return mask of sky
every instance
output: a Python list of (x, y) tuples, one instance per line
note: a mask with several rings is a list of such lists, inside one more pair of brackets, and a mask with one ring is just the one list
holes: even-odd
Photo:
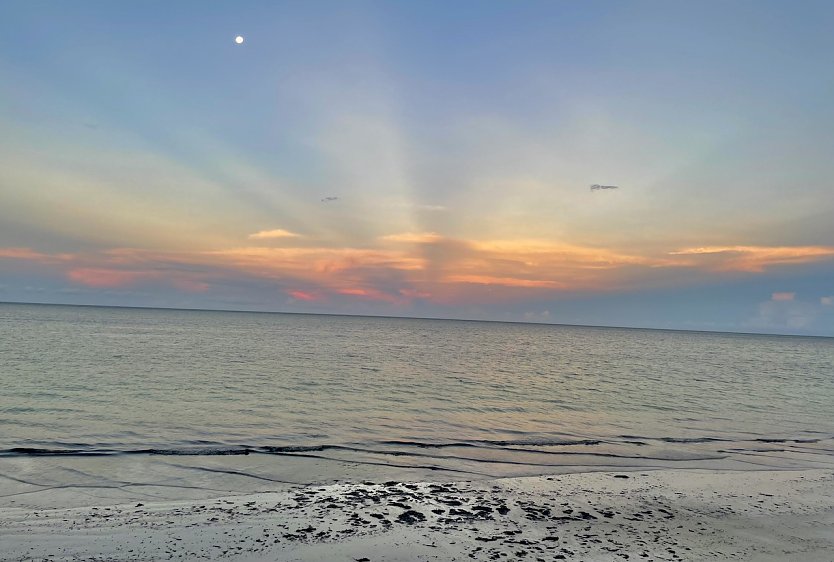
[[(834, 336), (834, 3), (827, 1), (643, 2), (506, 1), (74, 2), (4, 0), (0, 13), (0, 301), (411, 316)], [(590, 190), (592, 184), (615, 185), (618, 189)]]

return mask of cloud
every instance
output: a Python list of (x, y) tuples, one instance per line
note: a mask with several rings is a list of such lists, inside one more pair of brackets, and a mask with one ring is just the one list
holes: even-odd
[[(40, 263), (52, 274), (93, 290), (140, 285), (147, 291), (167, 287), (190, 293), (208, 293), (213, 299), (231, 287), (240, 287), (254, 281), (285, 293), (295, 302), (325, 302), (337, 309), (352, 303), (380, 302), (400, 306), (478, 306), (557, 298), (566, 294), (613, 293), (675, 286), (682, 282), (698, 282), (716, 276), (715, 270), (726, 270), (728, 261), (743, 259), (780, 260), (825, 259), (828, 247), (776, 248), (739, 246), (687, 248), (670, 254), (644, 255), (602, 247), (583, 246), (544, 239), (453, 239), (431, 231), (407, 231), (379, 237), (375, 246), (301, 246), (277, 247), (258, 245), (199, 251), (159, 251), (130, 248), (115, 248), (75, 254), (50, 254), (27, 248), (0, 248), (0, 258)], [(795, 293), (774, 292), (769, 302), (776, 304), (794, 303)], [(287, 237), (288, 230), (276, 229), (255, 234)], [(762, 315), (756, 322), (764, 325), (774, 313)]]
[(338, 294), (356, 297), (366, 300), (379, 301), (395, 304), (404, 302), (406, 300), (397, 295), (393, 295), (377, 289), (371, 288), (360, 288), (343, 288), (336, 291)]
[(66, 278), (72, 282), (89, 288), (102, 289), (123, 288), (144, 282), (148, 282), (171, 286), (181, 291), (189, 293), (206, 293), (210, 288), (209, 284), (193, 277), (191, 273), (179, 271), (161, 271), (153, 269), (145, 270), (124, 270), (115, 268), (99, 267), (80, 267), (71, 269), (66, 272)]
[(78, 268), (67, 271), (67, 278), (72, 281), (93, 288), (111, 288), (122, 287), (130, 285), (142, 278), (146, 278), (153, 275), (145, 272), (114, 270), (116, 269), (90, 268)]
[[(819, 312), (819, 308), (814, 305), (790, 299), (773, 299), (760, 303), (756, 315), (745, 323), (750, 328), (782, 332), (789, 331), (806, 331), (812, 328)], [(780, 294), (775, 292), (774, 296)], [(789, 295), (792, 293), (784, 293)]]
[(410, 270), (421, 269), (423, 264), (421, 259), (402, 251), (380, 250), (356, 248), (333, 248), (321, 247), (299, 248), (246, 247), (204, 252), (192, 257), (202, 263), (232, 266), (237, 269), (265, 275), (278, 276), (294, 275), (300, 278), (320, 278), (324, 275), (334, 276), (347, 271), (366, 268), (377, 269)]
[(611, 249), (576, 245), (545, 240), (527, 239), (519, 240), (493, 240), (473, 242), (472, 246), (479, 251), (509, 258), (523, 259), (527, 265), (538, 266), (547, 263), (553, 264), (557, 263), (569, 266), (598, 269), (614, 268), (626, 265), (641, 265), (650, 267), (679, 265), (672, 259), (626, 254)]
[(186, 278), (180, 279), (173, 279), (171, 283), (175, 287), (183, 291), (191, 293), (202, 293), (206, 292), (210, 289), (210, 285), (204, 282)]
[(834, 306), (834, 296), (825, 296), (820, 298), (820, 304), (824, 306)]
[(403, 232), (405, 233), (392, 234), (380, 237), (381, 240), (394, 242), (417, 243), (430, 243), (439, 241), (444, 237), (434, 232)]
[(683, 249), (669, 253), (673, 256), (691, 256), (695, 258), (704, 258), (708, 267), (715, 270), (757, 272), (761, 272), (770, 266), (779, 265), (797, 264), (834, 259), (834, 247), (822, 246), (780, 246), (776, 247), (756, 246), (709, 246)]
[(316, 301), (321, 300), (321, 296), (310, 292), (299, 290), (290, 290), (286, 292), (294, 299), (307, 302), (312, 302)]
[(795, 298), (795, 292), (774, 292), (771, 297), (771, 301), (793, 301)]
[(436, 212), (445, 212), (449, 208), (443, 205), (417, 203), (409, 201), (390, 201), (384, 203), (384, 207), (404, 209), (413, 209), (421, 211)]
[(48, 254), (35, 251), (30, 248), (21, 248), (0, 248), (0, 258), (34, 261), (43, 263), (62, 262), (71, 260), (75, 257), (74, 254), (61, 253), (57, 254)]
[(514, 287), (539, 288), (562, 289), (566, 288), (566, 284), (555, 281), (540, 279), (529, 279), (514, 277), (502, 277), (486, 275), (453, 275), (446, 278), (446, 281), (452, 283), (465, 283)]
[(524, 321), (528, 322), (539, 323), (546, 323), (552, 321), (550, 311), (548, 310), (544, 310), (539, 312), (532, 311), (524, 312), (523, 317)]
[(404, 288), (406, 289), (401, 289), (397, 292), (403, 296), (410, 299), (430, 299), (432, 295), (431, 296), (431, 292), (423, 291), (411, 288)]
[(289, 238), (295, 238), (300, 237), (300, 235), (283, 229), (275, 229), (271, 230), (263, 230), (248, 236), (249, 239), (266, 239)]

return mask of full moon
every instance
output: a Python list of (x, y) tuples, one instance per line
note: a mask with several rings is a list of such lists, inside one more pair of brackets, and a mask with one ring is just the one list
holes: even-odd
[(240, 44), (242, 44), (244, 41), (244, 37), (239, 35), (235, 37), (235, 43)]

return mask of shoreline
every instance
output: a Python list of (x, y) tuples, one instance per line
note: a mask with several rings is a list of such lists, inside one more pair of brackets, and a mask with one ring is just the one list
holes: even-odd
[(662, 470), (745, 472), (775, 470), (834, 470), (831, 439), (795, 440), (776, 439), (744, 442), (702, 438), (649, 445), (645, 439), (634, 444), (577, 442), (565, 445), (474, 448), (466, 444), (406, 447), (400, 445), (384, 447), (331, 446), (290, 450), (267, 454), (205, 454), (21, 455), (0, 457), (0, 509), (18, 507), (32, 510), (128, 504), (138, 502), (209, 501), (219, 497), (232, 497), (293, 490), (298, 488), (356, 483), (488, 481), (502, 479), (618, 471), (628, 474)]
[[(169, 500), (59, 508), (0, 507), (1, 560), (153, 560), (202, 558), (216, 560), (563, 560), (691, 560), (714, 559), (831, 561), (834, 557), (834, 470), (825, 469), (740, 471), (660, 469), (623, 472), (592, 472), (465, 481), (359, 483), (297, 486), (282, 490), (204, 499)], [(54, 505), (59, 505), (69, 490), (52, 490)]]

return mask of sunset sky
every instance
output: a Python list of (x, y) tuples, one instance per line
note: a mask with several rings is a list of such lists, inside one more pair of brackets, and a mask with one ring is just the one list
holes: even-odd
[[(431, 2), (184, 2), (52, 2), (4, 0), (0, 13), (0, 301), (121, 305), (460, 318), (756, 332), (834, 334), (834, 1), (645, 2)], [(617, 185), (618, 189), (591, 191), (590, 184)]]

